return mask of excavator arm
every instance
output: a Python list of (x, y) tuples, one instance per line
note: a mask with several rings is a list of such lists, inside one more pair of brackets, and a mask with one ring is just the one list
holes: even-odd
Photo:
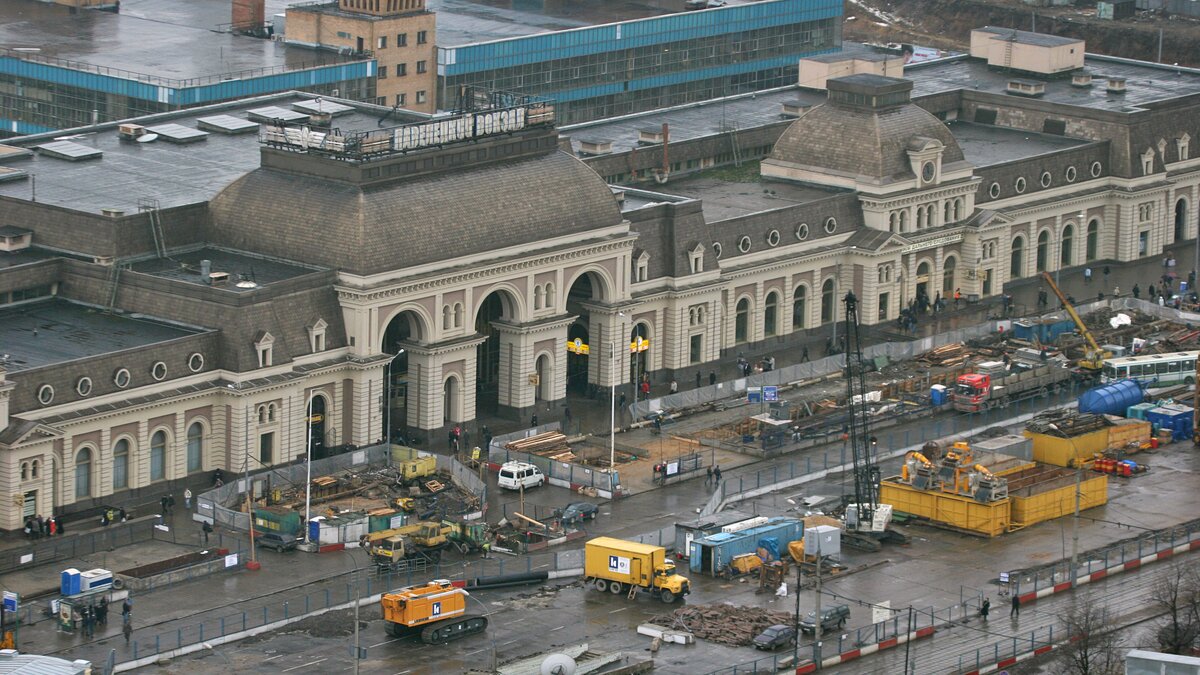
[(1052, 276), (1047, 272), (1042, 272), (1042, 278), (1049, 286), (1073, 320), (1079, 332), (1087, 341), (1089, 348), (1089, 353), (1080, 363), (1081, 367), (1097, 371), (1101, 369), (1105, 359), (1112, 355), (1099, 346), (1091, 332), (1075, 309), (1054, 281)]

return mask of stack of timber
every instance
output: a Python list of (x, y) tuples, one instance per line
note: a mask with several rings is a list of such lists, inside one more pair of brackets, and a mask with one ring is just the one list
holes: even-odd
[(954, 343), (939, 347), (924, 353), (918, 356), (917, 360), (931, 365), (940, 366), (954, 366), (959, 365), (965, 362), (970, 355), (962, 343)]
[(510, 442), (505, 445), (508, 450), (528, 453), (548, 458), (555, 461), (568, 462), (573, 462), (576, 458), (570, 447), (564, 434), (556, 432), (547, 432)]
[(685, 606), (668, 615), (662, 615), (652, 618), (649, 623), (667, 627), (681, 627), (692, 633), (698, 638), (729, 646), (743, 646), (750, 645), (754, 637), (770, 626), (780, 624), (793, 626), (795, 619), (793, 614), (781, 611), (771, 611), (755, 607), (748, 607), (725, 604)]

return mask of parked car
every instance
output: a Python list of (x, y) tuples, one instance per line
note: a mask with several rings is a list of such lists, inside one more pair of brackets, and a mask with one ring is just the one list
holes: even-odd
[(288, 534), (276, 532), (266, 532), (264, 533), (255, 535), (255, 541), (258, 546), (265, 548), (270, 548), (280, 552), (294, 550), (298, 547), (298, 541), (295, 536)]
[(753, 644), (756, 649), (767, 650), (774, 650), (779, 648), (793, 645), (796, 640), (796, 632), (791, 626), (779, 624), (771, 626), (766, 629), (760, 634), (753, 638)]
[(498, 479), (498, 484), (500, 488), (515, 490), (540, 486), (545, 482), (545, 476), (537, 466), (527, 462), (511, 461), (503, 464), (500, 469)]
[(568, 504), (562, 509), (560, 517), (564, 523), (573, 523), (580, 522), (584, 520), (593, 520), (598, 516), (599, 507), (595, 504), (587, 502), (573, 502)]
[[(844, 626), (850, 615), (850, 611), (848, 605), (838, 605), (822, 609), (821, 624), (823, 633), (835, 630)], [(801, 631), (807, 634), (816, 634), (816, 612), (810, 612), (799, 622)]]

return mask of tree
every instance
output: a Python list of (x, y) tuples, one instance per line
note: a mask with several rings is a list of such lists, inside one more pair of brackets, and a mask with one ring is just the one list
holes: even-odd
[(1154, 627), (1153, 637), (1160, 651), (1171, 654), (1190, 654), (1200, 635), (1200, 573), (1192, 565), (1180, 563), (1172, 566), (1156, 583), (1150, 594), (1151, 605), (1164, 614)]
[(1065, 614), (1058, 617), (1065, 626), (1068, 641), (1059, 648), (1056, 661), (1065, 675), (1121, 675), (1124, 671), (1124, 661), (1122, 651), (1122, 640), (1107, 622), (1107, 607), (1093, 602), (1093, 596), (1089, 595), (1076, 600)]

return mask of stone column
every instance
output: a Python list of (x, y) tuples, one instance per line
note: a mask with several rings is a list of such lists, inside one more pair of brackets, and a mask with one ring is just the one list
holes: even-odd
[(619, 387), (628, 381), (628, 338), (631, 328), (628, 316), (622, 316), (617, 309), (594, 306), (589, 306), (590, 316), (589, 334), (590, 338), (589, 371), (589, 382), (604, 388), (611, 387), (614, 383)]

